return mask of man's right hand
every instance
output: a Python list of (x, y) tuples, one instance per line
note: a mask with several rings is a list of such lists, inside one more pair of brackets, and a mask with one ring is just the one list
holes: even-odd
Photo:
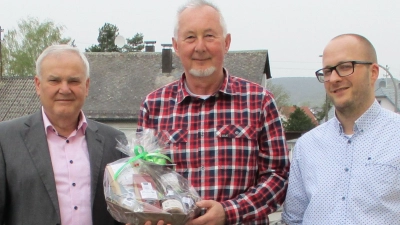
[[(157, 222), (157, 225), (164, 225), (164, 221), (162, 220), (161, 220)], [(152, 225), (151, 221), (147, 221), (144, 225)], [(128, 223), (128, 224), (125, 225), (132, 225)]]
[[(164, 225), (164, 221), (162, 220), (161, 220), (157, 222), (157, 225)], [(151, 221), (148, 221), (144, 224), (147, 225), (152, 225)]]
[(187, 223), (186, 225), (203, 225), (205, 224), (210, 225), (221, 225), (225, 224), (225, 220), (226, 220), (225, 216), (225, 212), (223, 207), (220, 203), (213, 200), (203, 200), (196, 203), (198, 207), (207, 209), (206, 213), (203, 215)]

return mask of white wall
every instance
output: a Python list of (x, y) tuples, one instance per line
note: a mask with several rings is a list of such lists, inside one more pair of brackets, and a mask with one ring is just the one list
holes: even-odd
[(111, 126), (123, 132), (124, 132), (127, 137), (131, 136), (136, 130), (137, 126), (137, 123), (135, 122), (101, 122), (103, 123)]

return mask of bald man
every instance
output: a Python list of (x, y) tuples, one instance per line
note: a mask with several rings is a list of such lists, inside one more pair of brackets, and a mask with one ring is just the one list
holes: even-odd
[(375, 98), (374, 87), (379, 74), (379, 67), (375, 50), (373, 46), (365, 37), (355, 34), (345, 34), (333, 38), (327, 45), (323, 53), (323, 68), (315, 72), (319, 81), (324, 84), (326, 92), (335, 107), (335, 115), (332, 119), (308, 132), (298, 140), (295, 147), (290, 171), (288, 192), (284, 206), (283, 221), (290, 225), (295, 224), (400, 224), (400, 131), (400, 116), (381, 107)]

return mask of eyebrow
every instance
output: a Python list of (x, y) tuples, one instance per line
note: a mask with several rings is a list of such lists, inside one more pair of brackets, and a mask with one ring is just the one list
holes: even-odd
[(60, 77), (55, 75), (50, 75), (46, 78), (51, 79), (60, 79)]
[[(68, 82), (70, 80), (81, 80), (81, 77), (79, 76), (74, 76), (70, 77), (67, 77)], [(48, 79), (59, 79), (57, 80), (61, 79), (60, 76), (54, 75), (50, 75), (49, 74)]]
[(334, 65), (332, 66), (326, 66), (321, 69), (331, 69), (331, 68), (336, 66), (342, 63), (347, 62), (351, 62), (351, 60), (349, 61), (350, 60), (346, 60), (344, 61), (340, 61)]
[[(211, 32), (216, 33), (217, 33), (214, 29), (210, 28), (207, 28), (203, 33)], [(190, 30), (183, 33), (186, 35), (189, 34), (193, 34), (198, 33), (192, 30)]]

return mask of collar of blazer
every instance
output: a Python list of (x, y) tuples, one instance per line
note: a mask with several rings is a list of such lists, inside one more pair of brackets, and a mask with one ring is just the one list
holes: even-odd
[[(50, 154), (48, 150), (47, 138), (44, 129), (44, 125), (41, 110), (36, 113), (29, 116), (25, 122), (26, 129), (22, 130), (22, 136), (24, 140), (31, 158), (35, 165), (52, 202), (54, 207), (60, 216), (59, 206), (53, 170), (51, 170), (52, 166)], [(88, 125), (86, 132), (86, 138), (90, 160), (91, 174), (91, 202), (93, 206), (94, 197), (96, 192), (102, 159), (105, 141), (104, 136), (98, 133), (98, 126), (93, 120), (87, 119)]]

